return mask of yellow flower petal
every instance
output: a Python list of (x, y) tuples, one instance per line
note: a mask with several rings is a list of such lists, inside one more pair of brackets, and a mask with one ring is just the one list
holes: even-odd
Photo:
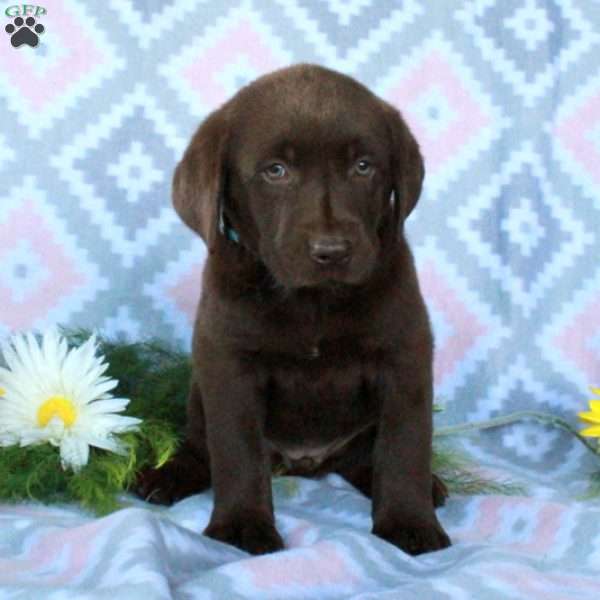
[(6, 390), (0, 387), (0, 397), (3, 397), (5, 395), (6, 391)]
[(596, 412), (581, 412), (579, 413), (578, 414), (579, 418), (583, 420), (584, 421), (597, 424), (600, 424), (600, 413)]
[(589, 405), (591, 410), (600, 414), (600, 400), (589, 400)]
[(600, 397), (600, 387), (590, 387), (591, 392), (596, 396)]
[(587, 437), (600, 437), (600, 425), (594, 425), (596, 426), (589, 427), (582, 430), (580, 432), (581, 435)]

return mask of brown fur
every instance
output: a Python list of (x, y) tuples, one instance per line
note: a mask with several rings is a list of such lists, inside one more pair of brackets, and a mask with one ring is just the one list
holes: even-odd
[[(213, 485), (215, 505), (206, 534), (256, 554), (278, 550), (284, 546), (275, 528), (270, 477), (276, 464), (291, 474), (314, 475), (337, 471), (373, 500), (373, 532), (412, 554), (445, 548), (450, 543), (433, 510), (447, 495), (442, 483), (431, 475), (432, 397), (432, 337), (411, 254), (403, 233), (404, 220), (419, 200), (424, 168), (417, 144), (398, 112), (351, 78), (316, 66), (298, 65), (258, 79), (209, 116), (195, 134), (174, 176), (174, 205), (183, 220), (203, 237), (209, 249), (193, 340), (194, 371), (189, 399), (187, 440), (178, 455), (162, 469), (142, 474), (138, 492), (157, 502), (170, 502)], [(218, 226), (220, 219), (240, 237), (237, 243)]]

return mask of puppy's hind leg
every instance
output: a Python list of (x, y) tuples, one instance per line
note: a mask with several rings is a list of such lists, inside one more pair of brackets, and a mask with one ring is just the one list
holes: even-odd
[[(347, 451), (333, 467), (333, 471), (339, 474), (368, 498), (372, 498), (373, 460), (373, 449), (375, 438), (375, 427), (353, 441)], [(432, 495), (434, 507), (438, 508), (444, 505), (449, 495), (447, 487), (438, 475), (432, 474)]]
[(375, 428), (373, 427), (355, 438), (350, 443), (343, 454), (335, 461), (332, 470), (341, 476), (364, 495), (369, 498), (372, 497), (373, 461), (373, 449), (375, 438)]
[(186, 497), (203, 491), (210, 487), (211, 483), (209, 457), (206, 441), (204, 422), (200, 393), (196, 385), (192, 383), (188, 404), (188, 429), (186, 438), (173, 457), (164, 465), (158, 469), (148, 468), (139, 473), (132, 491), (142, 499), (157, 504), (171, 504)]

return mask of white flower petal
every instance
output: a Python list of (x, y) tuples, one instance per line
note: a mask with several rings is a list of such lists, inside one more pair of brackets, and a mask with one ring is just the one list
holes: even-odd
[(83, 373), (82, 369), (80, 368), (79, 355), (78, 349), (72, 349), (65, 358), (61, 367), (62, 382), (64, 387), (65, 395), (71, 397), (75, 396), (75, 387), (77, 387), (77, 377)]
[(4, 382), (5, 382), (11, 379), (12, 374), (10, 370), (0, 366), (0, 382), (3, 386), (4, 388)]
[(18, 397), (16, 400), (6, 398), (2, 401), (2, 405), (0, 408), (0, 422), (5, 422), (12, 417), (17, 418), (21, 421), (26, 420), (30, 424), (34, 421), (31, 409), (28, 405), (18, 401)]
[(142, 421), (136, 418), (109, 413), (107, 414), (99, 414), (87, 416), (86, 414), (82, 414), (80, 419), (74, 428), (80, 435), (89, 434), (100, 437), (106, 437), (112, 433), (123, 433), (137, 430)]
[(76, 396), (91, 396), (89, 391), (96, 382), (103, 380), (102, 376), (108, 367), (108, 365), (99, 363), (91, 368), (87, 373), (81, 375), (75, 383), (73, 395)]
[(14, 432), (10, 431), (6, 431), (0, 428), (0, 447), (6, 447), (18, 444), (19, 442), (19, 436)]
[(91, 385), (87, 393), (89, 398), (88, 403), (96, 399), (99, 399), (100, 397), (114, 389), (118, 385), (118, 381), (111, 379), (105, 379), (95, 383), (92, 387)]
[(58, 371), (61, 360), (59, 356), (59, 342), (58, 333), (55, 328), (48, 329), (42, 337), (42, 353), (44, 360), (48, 367), (50, 369)]
[(136, 430), (143, 420), (133, 417), (124, 416), (118, 415), (108, 414), (106, 415), (97, 415), (93, 420), (105, 429), (117, 433), (122, 433)]
[(19, 437), (18, 442), (21, 447), (38, 444), (42, 442), (48, 442), (55, 446), (59, 443), (55, 440), (48, 439), (47, 435), (43, 429), (35, 428), (31, 428), (31, 429), (21, 432)]
[(64, 469), (69, 467), (77, 472), (84, 466), (87, 464), (89, 457), (89, 448), (88, 444), (80, 439), (73, 436), (65, 436), (60, 445), (60, 450), (61, 462)]
[(37, 389), (45, 395), (49, 395), (61, 388), (61, 384), (60, 371), (53, 369), (51, 365), (46, 361), (42, 350), (37, 341), (32, 334), (28, 334), (27, 338), (28, 342), (29, 356), (31, 363), (30, 369), (35, 373), (35, 378), (37, 381)]
[(89, 445), (118, 454), (122, 455), (126, 455), (126, 449), (123, 443), (122, 443), (117, 439), (112, 436), (105, 437), (91, 436), (86, 436), (86, 441)]
[(47, 424), (44, 428), (36, 428), (43, 432), (45, 438), (51, 443), (57, 446), (65, 436), (67, 429), (63, 421), (58, 417), (53, 417)]
[(2, 343), (2, 353), (11, 373), (10, 376), (3, 374), (3, 379), (8, 379), (7, 384), (10, 380), (19, 382), (20, 386), (27, 389), (28, 395), (34, 394), (38, 394), (42, 391), (40, 378), (36, 371), (36, 368), (30, 356), (29, 348), (25, 340), (24, 336), (17, 335), (11, 338), (11, 343)]
[(86, 376), (88, 372), (95, 369), (102, 362), (96, 357), (97, 347), (97, 342), (96, 335), (94, 334), (79, 348), (73, 349), (65, 361), (63, 372), (65, 376), (76, 381), (78, 380), (71, 377), (72, 370), (76, 371), (79, 378)]
[(31, 374), (27, 373), (21, 360), (15, 351), (12, 344), (14, 338), (12, 338), (10, 342), (2, 342), (2, 351), (3, 357), (9, 369), (17, 378), (22, 379)]
[(44, 358), (48, 365), (48, 369), (59, 376), (62, 374), (62, 366), (69, 350), (67, 340), (59, 336), (58, 331), (55, 329), (45, 334), (42, 343), (42, 351)]
[(33, 369), (38, 377), (44, 374), (43, 372), (46, 368), (39, 345), (33, 334), (30, 331), (26, 336), (26, 346), (29, 353), (28, 360), (30, 361), (32, 369)]
[(39, 382), (44, 380), (43, 368), (40, 362), (36, 360), (37, 356), (36, 352), (39, 348), (36, 340), (32, 333), (29, 333), (25, 335), (15, 337), (14, 344), (15, 350), (21, 359), (23, 367), (28, 371), (33, 380)]
[(86, 408), (86, 412), (91, 415), (113, 413), (118, 413), (123, 411), (129, 403), (129, 399), (121, 398), (109, 398), (96, 400), (88, 404)]
[(57, 329), (54, 327), (44, 333), (42, 340), (42, 354), (45, 362), (50, 370), (57, 373), (60, 373), (61, 368), (68, 351), (68, 346), (66, 340), (61, 337)]

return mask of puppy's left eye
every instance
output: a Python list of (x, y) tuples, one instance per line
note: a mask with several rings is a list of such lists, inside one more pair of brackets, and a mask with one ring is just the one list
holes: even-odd
[(263, 175), (269, 180), (279, 180), (283, 179), (287, 176), (287, 172), (286, 167), (279, 163), (273, 163), (263, 170)]
[(355, 173), (361, 176), (367, 176), (372, 173), (374, 168), (371, 162), (367, 159), (360, 159), (355, 165), (354, 169)]

